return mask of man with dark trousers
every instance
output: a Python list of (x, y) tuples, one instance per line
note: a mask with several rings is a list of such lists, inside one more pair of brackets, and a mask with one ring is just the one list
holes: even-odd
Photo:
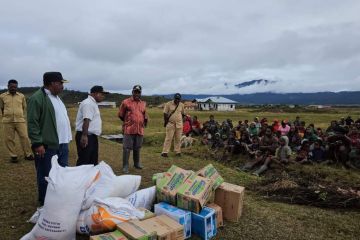
[(35, 155), (35, 165), (37, 174), (38, 196), (40, 205), (44, 204), (47, 186), (47, 182), (45, 179), (49, 174), (51, 167), (51, 160), (54, 155), (58, 155), (58, 164), (64, 167), (68, 165), (68, 160), (69, 150), (68, 145), (72, 138), (70, 123), (66, 108), (64, 104), (58, 95), (63, 91), (63, 83), (69, 82), (64, 80), (60, 72), (46, 72), (43, 76), (43, 84), (45, 85), (38, 90), (29, 98), (27, 111), (28, 121), (28, 131), (32, 146), (33, 151)]
[(123, 172), (128, 174), (129, 170), (129, 159), (131, 150), (133, 151), (133, 155), (134, 167), (137, 169), (142, 169), (140, 161), (140, 150), (142, 145), (144, 132), (144, 127), (147, 127), (148, 117), (146, 111), (146, 102), (141, 100), (141, 93), (142, 89), (140, 85), (134, 85), (131, 98), (124, 99), (119, 108), (118, 116), (123, 122), (123, 127), (122, 125), (124, 135), (123, 144)]
[(100, 136), (102, 131), (102, 122), (98, 105), (98, 103), (104, 100), (105, 96), (108, 92), (104, 91), (103, 86), (93, 86), (90, 91), (90, 95), (86, 99), (81, 102), (77, 113), (76, 122), (76, 134), (75, 138), (76, 142), (78, 157), (76, 165), (92, 164), (97, 165), (98, 163), (98, 136)]

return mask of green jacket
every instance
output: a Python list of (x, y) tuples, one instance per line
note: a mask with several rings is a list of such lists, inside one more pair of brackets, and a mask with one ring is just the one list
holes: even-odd
[(54, 149), (58, 149), (59, 143), (57, 131), (56, 124), (55, 112), (51, 101), (45, 92), (43, 87), (38, 90), (29, 98), (28, 103), (27, 111), (28, 127), (28, 131), (29, 137), (31, 141), (33, 149), (42, 145), (46, 148)]

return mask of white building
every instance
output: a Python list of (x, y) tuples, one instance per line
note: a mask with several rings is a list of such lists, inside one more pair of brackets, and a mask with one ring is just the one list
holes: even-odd
[(223, 97), (215, 96), (214, 97), (210, 97), (199, 99), (194, 99), (193, 102), (196, 103), (197, 103), (197, 109), (200, 110), (205, 110), (226, 111), (235, 111), (235, 106), (237, 103), (237, 102)]

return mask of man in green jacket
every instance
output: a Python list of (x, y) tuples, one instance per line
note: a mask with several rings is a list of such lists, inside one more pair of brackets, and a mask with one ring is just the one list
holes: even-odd
[(27, 112), (28, 120), (28, 131), (32, 146), (33, 151), (35, 155), (35, 165), (37, 173), (37, 178), (39, 202), (42, 206), (45, 199), (47, 184), (45, 177), (47, 177), (51, 168), (51, 159), (54, 155), (58, 155), (58, 161), (60, 165), (64, 167), (68, 165), (68, 145), (72, 138), (70, 123), (65, 105), (58, 96), (63, 90), (63, 84), (69, 81), (64, 80), (60, 72), (46, 72), (43, 76), (43, 82), (44, 86), (34, 93), (29, 99)]

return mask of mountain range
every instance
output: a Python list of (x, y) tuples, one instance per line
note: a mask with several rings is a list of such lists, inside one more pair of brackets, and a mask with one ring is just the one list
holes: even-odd
[[(192, 100), (196, 98), (203, 98), (213, 96), (221, 96), (235, 101), (242, 105), (253, 104), (261, 105), (262, 104), (288, 104), (311, 105), (360, 105), (360, 91), (344, 91), (340, 92), (327, 92), (305, 93), (273, 93), (269, 92), (246, 94), (222, 94), (218, 95), (192, 94), (182, 94), (182, 98), (185, 100)], [(70, 104), (76, 103), (86, 98), (88, 94), (84, 92), (69, 90), (65, 90), (61, 95), (65, 103)], [(141, 97), (151, 105), (157, 105), (173, 98), (173, 94), (158, 94), (160, 95), (146, 96)], [(106, 101), (115, 101), (117, 104), (127, 97), (126, 95), (112, 93), (107, 96)], [(38, 87), (24, 87), (18, 89), (28, 97), (38, 89)], [(6, 91), (6, 89), (1, 89), (0, 93)]]
[[(235, 101), (241, 104), (288, 104), (311, 105), (360, 105), (360, 91), (345, 91), (341, 92), (326, 92), (304, 93), (273, 93), (269, 92), (248, 94), (242, 94), (220, 95), (205, 95), (183, 94), (183, 99), (192, 100), (196, 98), (203, 98), (211, 96), (221, 96)], [(171, 99), (172, 95), (163, 95), (163, 96)]]

